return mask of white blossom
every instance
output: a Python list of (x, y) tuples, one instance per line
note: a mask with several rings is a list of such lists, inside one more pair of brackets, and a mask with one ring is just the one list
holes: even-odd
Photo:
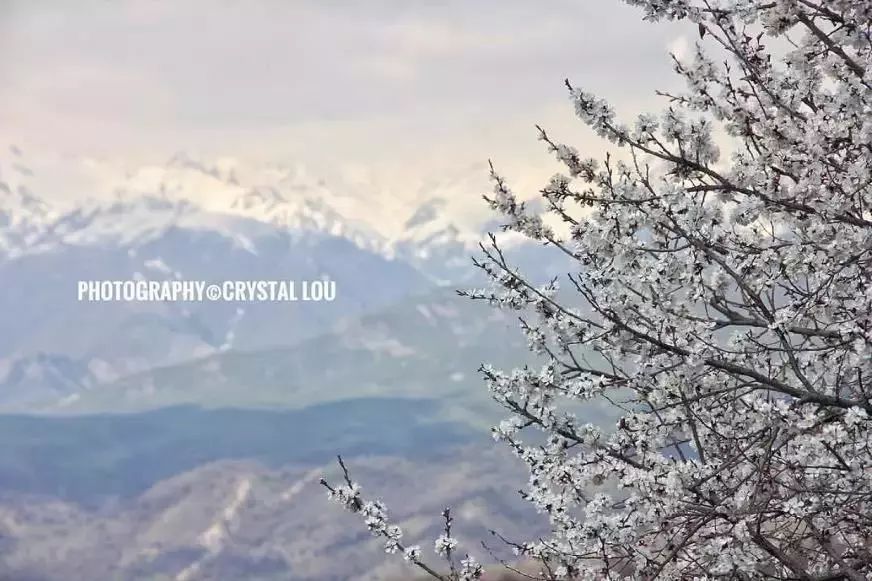
[[(872, 579), (872, 120), (872, 3), (848, 0), (626, 0), (642, 9), (646, 20), (683, 20), (702, 36), (693, 57), (673, 63), (687, 89), (667, 95), (666, 110), (623, 125), (607, 101), (567, 81), (569, 96), (580, 120), (624, 155), (597, 163), (540, 129), (540, 138), (565, 169), (541, 190), (550, 217), (532, 214), (493, 169), (494, 192), (486, 198), (508, 227), (576, 261), (560, 286), (534, 285), (504, 256), (493, 236), (477, 262), (492, 286), (464, 294), (521, 314), (522, 330), (543, 364), (502, 371), (484, 363), (481, 370), (492, 397), (510, 413), (493, 431), (526, 464), (530, 477), (522, 496), (550, 521), (551, 535), (513, 545), (519, 558), (540, 561), (546, 579)], [(359, 490), (349, 481), (333, 495), (349, 509), (360, 510)], [(457, 543), (447, 531), (435, 543), (437, 553), (451, 555)], [(596, 426), (583, 420), (602, 416), (603, 409), (612, 409), (615, 427)]]
[(457, 548), (458, 542), (455, 538), (442, 534), (435, 540), (434, 549), (437, 554), (441, 556), (445, 556), (449, 552)]
[(415, 562), (420, 560), (421, 556), (421, 551), (419, 546), (414, 545), (407, 547), (404, 551), (404, 559), (411, 562)]

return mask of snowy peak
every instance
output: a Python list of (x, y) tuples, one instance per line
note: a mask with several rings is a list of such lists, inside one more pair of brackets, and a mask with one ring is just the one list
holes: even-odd
[(447, 201), (443, 198), (432, 198), (423, 203), (414, 211), (405, 224), (403, 234), (394, 242), (399, 246), (414, 246), (418, 248), (419, 253), (428, 253), (434, 249), (451, 247), (464, 249), (475, 246), (479, 241), (483, 233), (479, 228), (461, 228), (449, 213), (447, 209)]
[(222, 213), (244, 217), (270, 224), (286, 230), (303, 233), (318, 233), (347, 238), (360, 247), (370, 250), (383, 250), (384, 239), (373, 230), (339, 212), (334, 204), (339, 196), (327, 187), (323, 181), (311, 178), (303, 167), (291, 168), (269, 166), (262, 168), (248, 167), (230, 159), (222, 159), (210, 164), (196, 160), (184, 153), (175, 155), (165, 166), (148, 166), (131, 173), (119, 192), (140, 195), (151, 192), (172, 200), (186, 201), (209, 212)]
[(240, 227), (250, 231), (253, 223), (295, 235), (324, 235), (346, 238), (362, 249), (390, 255), (385, 239), (371, 228), (341, 213), (334, 205), (344, 201), (322, 181), (310, 177), (303, 168), (267, 167), (246, 167), (232, 159), (220, 159), (212, 163), (200, 161), (184, 153), (175, 154), (166, 164), (141, 166), (131, 171), (113, 170), (109, 185), (103, 184), (104, 195), (83, 199), (66, 211), (57, 211), (31, 192), (27, 184), (35, 175), (13, 152), (12, 161), (0, 162), (0, 256), (11, 258), (31, 252), (51, 250), (52, 244), (88, 245), (103, 242), (130, 244), (151, 237), (174, 226), (197, 229), (217, 229), (223, 233), (229, 228)]
[(484, 172), (477, 167), (408, 184), (408, 190), (401, 196), (381, 187), (377, 178), (358, 179), (340, 172), (329, 183), (300, 165), (251, 164), (232, 158), (204, 160), (181, 151), (164, 162), (127, 168), (115, 163), (90, 159), (38, 158), (28, 165), (19, 150), (0, 156), (0, 259), (36, 252), (46, 252), (63, 245), (92, 245), (104, 243), (131, 245), (150, 240), (174, 227), (202, 230), (216, 229), (221, 235), (248, 237), (255, 224), (295, 237), (328, 236), (346, 239), (360, 248), (388, 258), (398, 257), (439, 279), (456, 277), (456, 271), (469, 268), (468, 257), (483, 237), (489, 212), (484, 204), (472, 204), (487, 183)]
[(154, 196), (143, 196), (134, 199), (87, 203), (61, 216), (49, 226), (41, 239), (26, 250), (30, 252), (47, 252), (58, 246), (86, 246), (109, 244), (133, 249), (158, 238), (174, 229), (215, 233), (233, 241), (250, 252), (256, 252), (250, 240), (258, 237), (275, 235), (278, 231), (274, 226), (260, 221), (226, 213), (208, 211), (186, 200), (175, 200)]
[(231, 205), (232, 209), (242, 212), (260, 211), (273, 212), (285, 206), (289, 202), (274, 188), (253, 188), (237, 197)]
[(420, 205), (411, 215), (406, 222), (402, 234), (392, 242), (398, 256), (430, 275), (437, 283), (444, 284), (454, 281), (462, 280), (469, 269), (468, 251), (475, 246), (481, 238), (481, 234), (473, 229), (462, 230), (446, 212), (447, 202), (441, 198), (432, 198)]
[(347, 219), (317, 195), (300, 185), (286, 187), (286, 194), (274, 186), (255, 186), (237, 196), (229, 205), (228, 212), (269, 223), (289, 231), (322, 233), (351, 240), (358, 246), (365, 249), (381, 252), (385, 249), (385, 241), (377, 233), (361, 225)]
[(10, 149), (13, 154), (11, 159), (4, 163), (0, 163), (0, 212), (6, 219), (0, 218), (0, 226), (7, 226), (28, 221), (33, 222), (44, 221), (52, 216), (49, 205), (31, 191), (27, 183), (33, 175), (33, 171), (24, 161), (22, 151), (13, 145)]
[(440, 218), (440, 214), (445, 210), (445, 201), (439, 198), (435, 198), (428, 201), (417, 208), (409, 219), (405, 222), (404, 227), (406, 231), (412, 230), (416, 228), (427, 224), (431, 224)]
[(0, 256), (11, 253), (16, 249), (32, 243), (41, 237), (47, 226), (55, 217), (55, 213), (47, 203), (32, 192), (27, 183), (34, 173), (25, 163), (21, 149), (11, 146), (12, 159), (0, 165)]

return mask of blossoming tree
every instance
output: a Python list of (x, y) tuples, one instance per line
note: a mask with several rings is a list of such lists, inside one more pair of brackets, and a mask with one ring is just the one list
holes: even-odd
[[(687, 81), (684, 92), (664, 95), (669, 107), (659, 115), (644, 115), (628, 126), (617, 120), (608, 102), (566, 82), (579, 119), (626, 154), (597, 163), (540, 129), (543, 143), (567, 168), (541, 190), (550, 217), (531, 213), (496, 172), (490, 205), (505, 216), (506, 226), (569, 256), (578, 266), (564, 278), (539, 287), (511, 266), (492, 237), (477, 265), (492, 279), (492, 288), (463, 293), (501, 308), (524, 311), (522, 329), (545, 362), (541, 370), (481, 368), (494, 398), (512, 414), (493, 431), (529, 466), (530, 478), (525, 497), (550, 519), (552, 536), (515, 545), (520, 557), (538, 562), (540, 579), (872, 579), (872, 89), (872, 2), (867, 0), (627, 0), (643, 9), (648, 20), (688, 20), (702, 38), (692, 58), (674, 60), (675, 71)], [(449, 512), (435, 549), (449, 560), (444, 570), (425, 565), (420, 549), (402, 545), (402, 531), (389, 523), (383, 505), (364, 500), (348, 474), (330, 493), (385, 538), (387, 551), (403, 551), (407, 559), (439, 579), (477, 579), (482, 569), (471, 557), (457, 562)], [(621, 414), (615, 428), (601, 430), (569, 413), (598, 399), (608, 400)]]

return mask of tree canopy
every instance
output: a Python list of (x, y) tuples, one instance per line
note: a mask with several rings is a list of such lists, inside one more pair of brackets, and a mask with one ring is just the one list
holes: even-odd
[[(524, 497), (549, 518), (550, 537), (512, 542), (519, 558), (536, 561), (542, 579), (872, 579), (872, 182), (872, 2), (860, 0), (627, 0), (642, 9), (647, 20), (685, 20), (701, 37), (691, 58), (672, 58), (687, 89), (663, 95), (666, 109), (623, 124), (607, 101), (566, 81), (578, 118), (623, 153), (595, 161), (541, 128), (540, 139), (566, 168), (541, 189), (545, 213), (533, 213), (495, 170), (489, 204), (504, 217), (507, 228), (542, 242), (573, 261), (572, 272), (543, 285), (529, 280), (506, 260), (494, 236), (476, 263), (490, 278), (491, 287), (464, 291), (465, 296), (519, 312), (531, 349), (543, 356), (542, 369), (499, 370), (484, 364), (482, 372), (495, 400), (511, 413), (494, 431), (530, 469)], [(426, 565), (421, 549), (402, 544), (402, 531), (390, 523), (382, 503), (364, 500), (350, 477), (330, 493), (385, 538), (388, 552), (398, 551), (439, 579), (477, 579), (482, 567), (455, 547), (449, 512), (435, 550), (449, 559), (448, 572)], [(582, 422), (575, 412), (596, 400), (608, 400), (620, 417), (613, 429)]]

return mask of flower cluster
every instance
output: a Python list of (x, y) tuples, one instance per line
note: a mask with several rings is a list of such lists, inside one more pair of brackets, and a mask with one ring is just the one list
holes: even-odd
[[(543, 562), (543, 578), (870, 578), (872, 572), (872, 380), (872, 72), (872, 11), (865, 2), (717, 0), (631, 0), (650, 19), (689, 20), (704, 38), (690, 60), (675, 60), (675, 71), (686, 80), (686, 92), (666, 95), (670, 106), (660, 115), (641, 115), (632, 127), (620, 123), (608, 102), (567, 82), (578, 117), (600, 136), (625, 151), (621, 161), (592, 162), (540, 129), (540, 138), (565, 169), (542, 189), (548, 212), (572, 234), (566, 241), (535, 225), (552, 223), (514, 203), (492, 204), (512, 227), (577, 259), (577, 269), (566, 276), (572, 293), (549, 293), (531, 283), (491, 244), (479, 265), (494, 283), (487, 296), (494, 305), (525, 311), (521, 324), (532, 350), (547, 359), (541, 370), (481, 368), (494, 398), (512, 414), (494, 429), (494, 438), (507, 443), (528, 466), (531, 478), (524, 496), (551, 521), (553, 536), (518, 546), (520, 554)], [(582, 422), (581, 417), (614, 420), (614, 429)], [(507, 185), (495, 174), (495, 189), (508, 193)], [(711, 46), (728, 58), (709, 58)]]
[[(674, 59), (675, 70), (687, 83), (684, 91), (666, 95), (666, 111), (623, 125), (608, 102), (567, 82), (577, 116), (622, 154), (597, 164), (540, 130), (540, 138), (565, 169), (541, 190), (549, 216), (532, 213), (493, 170), (494, 193), (486, 198), (510, 228), (569, 256), (577, 263), (561, 285), (534, 285), (507, 260), (493, 237), (476, 264), (491, 281), (491, 288), (466, 293), (501, 308), (522, 311), (522, 329), (544, 366), (503, 371), (484, 364), (481, 370), (495, 400), (511, 414), (493, 431), (526, 465), (531, 477), (522, 495), (550, 520), (552, 535), (515, 546), (519, 557), (540, 561), (543, 579), (872, 579), (872, 224), (872, 8), (868, 2), (838, 0), (626, 0), (642, 8), (647, 19), (689, 21), (702, 37), (692, 59)], [(356, 511), (363, 508), (351, 483), (336, 499)], [(449, 530), (436, 544), (436, 551), (449, 556), (456, 550)]]
[(457, 563), (455, 554), (459, 544), (458, 540), (452, 536), (453, 519), (450, 510), (446, 508), (443, 512), (444, 529), (434, 542), (434, 550), (447, 564), (448, 572), (442, 573), (425, 563), (422, 558), (420, 545), (406, 545), (402, 544), (403, 532), (400, 527), (390, 522), (385, 505), (379, 500), (372, 501), (363, 499), (360, 485), (351, 480), (349, 472), (341, 456), (337, 459), (343, 474), (343, 485), (332, 485), (322, 477), (320, 484), (327, 489), (328, 498), (349, 511), (360, 516), (368, 530), (374, 535), (383, 539), (385, 552), (389, 554), (400, 553), (405, 561), (417, 567), (430, 576), (440, 581), (476, 581), (481, 579), (485, 569), (471, 556), (467, 555)]

